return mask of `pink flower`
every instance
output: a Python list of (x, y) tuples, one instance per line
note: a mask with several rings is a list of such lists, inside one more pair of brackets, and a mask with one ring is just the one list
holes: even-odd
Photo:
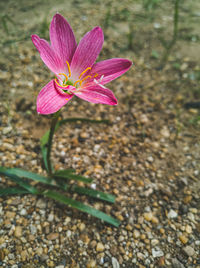
[(40, 92), (37, 98), (37, 112), (43, 114), (51, 114), (56, 112), (63, 106), (75, 95), (80, 98), (93, 103), (99, 103), (111, 105), (117, 105), (117, 100), (111, 90), (110, 90), (103, 85), (115, 79), (124, 73), (130, 68), (132, 64), (130, 60), (119, 58), (115, 58), (95, 63), (95, 61), (101, 51), (104, 39), (102, 30), (100, 27), (96, 27), (86, 34), (82, 39), (78, 45), (77, 44), (71, 27), (67, 21), (60, 14), (56, 14), (53, 18), (50, 27), (50, 39), (51, 45), (45, 40), (36, 35), (32, 35), (32, 41), (39, 52), (41, 58), (48, 68), (56, 75), (55, 79), (50, 81)]

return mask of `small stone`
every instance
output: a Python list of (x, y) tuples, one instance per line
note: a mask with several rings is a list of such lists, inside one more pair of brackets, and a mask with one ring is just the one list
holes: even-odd
[(20, 212), (20, 215), (25, 216), (27, 213), (26, 209), (22, 209)]
[(114, 257), (112, 257), (112, 267), (115, 268), (120, 268), (120, 266), (118, 260)]
[(153, 216), (151, 212), (147, 212), (149, 213), (144, 213), (144, 219), (148, 221), (151, 221)]
[(43, 254), (43, 248), (40, 247), (36, 249), (36, 252), (39, 256)]
[(28, 254), (26, 250), (23, 250), (21, 253), (21, 257), (22, 261), (26, 261)]
[(187, 204), (191, 202), (192, 198), (192, 196), (191, 195), (187, 195), (183, 200), (184, 204)]
[(165, 125), (162, 130), (160, 132), (163, 137), (168, 138), (170, 137), (170, 133), (167, 127)]
[(96, 266), (96, 261), (94, 260), (90, 260), (87, 264), (87, 266), (85, 267), (90, 268), (95, 268)]
[(53, 214), (49, 214), (48, 219), (49, 222), (52, 222), (54, 219), (54, 215)]
[(151, 221), (153, 222), (151, 223), (158, 224), (159, 223), (159, 219), (157, 217), (153, 216)]
[(3, 249), (0, 249), (0, 261), (3, 261), (5, 257), (5, 253), (4, 253)]
[(170, 219), (176, 218), (178, 216), (177, 212), (171, 209), (168, 214), (167, 217)]
[(56, 240), (59, 236), (59, 234), (57, 233), (49, 233), (51, 234), (47, 235), (47, 239), (50, 240)]
[(103, 252), (104, 250), (104, 245), (103, 244), (99, 242), (98, 244), (97, 242), (96, 251), (99, 252)]
[(189, 234), (193, 233), (192, 232), (192, 227), (190, 225), (186, 225), (185, 231)]
[(180, 234), (179, 239), (183, 244), (186, 244), (188, 242), (188, 238), (186, 236), (182, 235), (181, 236)]
[(174, 258), (172, 260), (172, 267), (175, 268), (185, 268), (185, 267), (178, 259)]
[(67, 230), (66, 235), (69, 239), (70, 238), (72, 233), (71, 232), (70, 230)]
[(138, 230), (134, 230), (133, 235), (134, 238), (136, 239), (140, 237), (140, 232)]
[(45, 254), (42, 254), (40, 257), (41, 261), (43, 261), (43, 262), (47, 260), (48, 260), (49, 256)]
[(37, 207), (41, 209), (45, 209), (46, 207), (46, 203), (44, 199), (39, 199), (36, 204), (36, 208)]
[(193, 256), (195, 254), (195, 250), (190, 246), (187, 246), (183, 248), (183, 252), (189, 257)]
[(81, 232), (85, 229), (85, 224), (83, 223), (81, 223), (78, 227)]
[(22, 235), (22, 230), (21, 226), (16, 226), (15, 231), (14, 233), (15, 237), (21, 237)]
[(154, 258), (160, 257), (164, 256), (164, 254), (162, 250), (159, 248), (157, 247), (152, 249), (152, 254)]
[(164, 256), (163, 256), (159, 258), (158, 262), (158, 266), (161, 267), (165, 266), (165, 260)]
[(159, 242), (160, 241), (156, 239), (152, 239), (151, 242), (152, 246), (156, 246)]

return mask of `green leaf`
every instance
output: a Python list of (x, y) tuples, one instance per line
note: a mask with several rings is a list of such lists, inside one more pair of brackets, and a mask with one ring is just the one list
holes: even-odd
[(71, 190), (80, 194), (84, 194), (95, 198), (103, 200), (108, 202), (113, 203), (115, 202), (115, 196), (110, 194), (109, 194), (99, 191), (92, 189), (90, 189), (82, 187), (76, 186), (75, 185), (71, 187)]
[(44, 144), (44, 146), (41, 146), (42, 155), (44, 163), (44, 166), (47, 172), (49, 172), (47, 161), (47, 148)]
[(42, 193), (43, 195), (53, 199), (69, 206), (77, 209), (81, 211), (91, 215), (117, 227), (119, 226), (120, 222), (116, 219), (98, 210), (84, 204), (80, 202), (67, 197), (57, 192), (56, 192), (48, 190)]
[(41, 147), (45, 146), (48, 142), (49, 135), (50, 131), (48, 130), (42, 137), (40, 140), (41, 144)]
[(25, 189), (17, 187), (8, 187), (6, 188), (0, 188), (0, 196), (5, 196), (9, 195), (22, 194), (31, 193)]
[(39, 192), (36, 188), (32, 186), (27, 182), (13, 173), (11, 172), (10, 174), (9, 169), (3, 168), (5, 167), (0, 167), (0, 174), (4, 175), (10, 178), (10, 180), (11, 180), (25, 189), (29, 192), (33, 194), (39, 194)]
[(87, 178), (83, 176), (74, 174), (71, 171), (67, 170), (60, 170), (56, 172), (52, 175), (58, 178), (61, 178), (70, 180), (74, 180), (81, 181), (85, 183), (91, 183), (93, 179), (91, 178)]
[(55, 182), (52, 182), (51, 179), (48, 178), (38, 174), (24, 170), (17, 168), (9, 168), (1, 167), (0, 165), (0, 174), (3, 174), (8, 176), (15, 175), (19, 177), (21, 177), (29, 179), (43, 183), (50, 185), (55, 185)]

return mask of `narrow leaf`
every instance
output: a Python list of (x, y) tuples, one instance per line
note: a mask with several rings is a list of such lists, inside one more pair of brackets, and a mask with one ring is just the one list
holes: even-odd
[(108, 202), (113, 203), (115, 202), (115, 196), (110, 194), (109, 194), (99, 191), (93, 189), (83, 188), (85, 187), (75, 186), (76, 185), (72, 186), (71, 190), (80, 194), (84, 194), (95, 198), (103, 200)]
[(9, 195), (22, 194), (31, 193), (27, 190), (22, 188), (16, 187), (9, 187), (5, 188), (0, 188), (0, 196), (5, 196)]
[(16, 176), (25, 178), (29, 179), (43, 183), (50, 185), (55, 185), (55, 183), (51, 181), (52, 180), (48, 178), (38, 174), (24, 170), (17, 168), (9, 168), (1, 167), (0, 165), (0, 174), (3, 174), (8, 176), (11, 175), (16, 175)]
[(85, 183), (91, 183), (93, 179), (91, 178), (87, 178), (83, 176), (74, 174), (67, 170), (60, 170), (53, 174), (56, 177), (61, 178), (69, 180), (74, 180), (81, 181)]
[(11, 180), (28, 191), (29, 192), (33, 194), (39, 194), (39, 192), (36, 188), (32, 186), (27, 182), (21, 178), (14, 174), (10, 173), (7, 171), (2, 171), (2, 167), (0, 167), (0, 174), (2, 174), (10, 178), (10, 180)]
[(48, 191), (43, 192), (43, 195), (53, 199), (69, 206), (77, 209), (81, 211), (91, 215), (117, 227), (119, 226), (120, 222), (116, 219), (98, 210), (84, 204), (80, 202), (67, 197), (57, 192), (52, 191), (48, 190)]

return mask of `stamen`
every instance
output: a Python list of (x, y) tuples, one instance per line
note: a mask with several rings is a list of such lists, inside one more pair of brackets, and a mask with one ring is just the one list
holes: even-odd
[(98, 75), (98, 74), (97, 72), (94, 76), (95, 79)]
[(79, 84), (80, 82), (80, 87), (82, 83), (82, 80), (77, 80), (74, 84), (74, 88), (78, 82)]
[(59, 79), (54, 79), (54, 80), (58, 86), (63, 87), (68, 87), (68, 85), (64, 86), (65, 85), (60, 85), (57, 80)]
[(68, 61), (66, 61), (68, 69), (69, 75), (70, 78), (71, 76), (71, 71), (70, 66)]
[(87, 76), (83, 79), (81, 80), (83, 81), (89, 78), (93, 78), (89, 75)]
[(79, 79), (81, 79), (82, 75), (89, 70), (91, 70), (91, 67), (86, 68), (81, 74), (80, 73)]
[(59, 75), (61, 75), (65, 76), (66, 79), (65, 84), (67, 82), (68, 78), (68, 76), (67, 75), (63, 73), (59, 73)]

